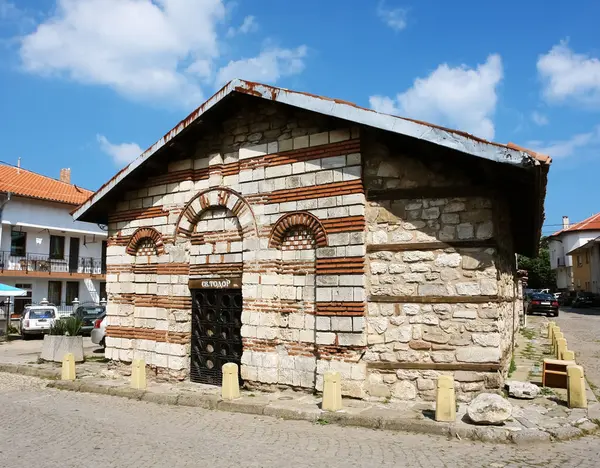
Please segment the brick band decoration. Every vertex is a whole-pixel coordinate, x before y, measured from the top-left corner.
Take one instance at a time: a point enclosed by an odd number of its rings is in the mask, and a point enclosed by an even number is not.
[[[154,254],[160,254],[164,253],[164,248],[162,236],[156,229],[149,227],[144,227],[136,230],[129,240],[126,250],[127,254],[134,255],[138,252],[138,248],[143,247],[145,253],[151,251],[151,244],[153,244],[155,250]]]
[[[315,216],[308,212],[298,212],[281,216],[273,228],[270,236],[269,245],[272,248],[277,248],[281,250],[286,233],[291,229],[299,226],[303,227],[312,232],[317,247],[323,247],[327,246],[327,235],[320,220]]]
[[[184,209],[180,214],[176,223],[175,237],[180,236],[187,238],[191,237],[195,227],[205,210],[218,207],[228,209],[237,217],[244,234],[251,237],[258,237],[258,229],[254,213],[250,205],[241,194],[227,187],[216,187],[198,193],[187,203]]]

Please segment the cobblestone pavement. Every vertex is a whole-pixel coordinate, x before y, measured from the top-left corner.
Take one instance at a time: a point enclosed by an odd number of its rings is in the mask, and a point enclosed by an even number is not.
[[[44,382],[34,378],[0,373],[0,404],[3,410],[0,432],[0,467],[103,467],[242,467],[246,468],[265,467],[465,467],[597,467],[600,454],[600,438],[590,437],[559,444],[521,447],[450,440],[441,437],[417,435],[335,426],[323,426],[300,421],[280,421],[272,418],[180,407],[164,406],[107,396],[64,392],[44,388]]]
[[[575,351],[576,356],[576,360],[579,364],[583,365],[587,380],[596,396],[600,398],[600,310],[594,309],[579,309],[565,308],[560,311],[559,317],[551,320],[555,320],[563,333],[567,341],[569,349]]]

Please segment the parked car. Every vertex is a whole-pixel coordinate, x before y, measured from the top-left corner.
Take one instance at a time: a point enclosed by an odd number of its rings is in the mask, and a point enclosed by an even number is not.
[[[51,327],[54,323],[58,315],[57,307],[47,306],[32,306],[25,309],[20,321],[20,330],[22,338],[25,340],[34,335],[42,335],[49,332]]]
[[[89,335],[93,329],[95,321],[100,317],[105,315],[105,307],[103,306],[91,304],[92,305],[84,305],[79,306],[73,314],[73,316],[78,317],[82,321],[81,332],[84,335]]]
[[[576,292],[572,291],[562,291],[558,299],[560,305],[563,306],[570,306],[573,302],[576,296]]]
[[[577,293],[572,303],[572,308],[577,308],[592,307],[594,304],[595,298],[593,293],[587,292],[577,292]]]
[[[106,315],[102,315],[104,316],[98,318],[94,321],[94,325],[91,334],[91,339],[92,343],[98,344],[104,348],[106,347],[105,340],[106,326],[107,324]]]
[[[527,315],[531,315],[537,313],[555,316],[556,318],[559,314],[559,304],[552,294],[542,293],[535,293],[530,295],[526,301],[526,311]]]

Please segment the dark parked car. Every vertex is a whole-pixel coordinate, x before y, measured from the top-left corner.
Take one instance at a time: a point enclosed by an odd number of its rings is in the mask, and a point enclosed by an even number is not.
[[[85,335],[89,335],[94,327],[94,322],[99,318],[105,314],[105,307],[103,306],[95,305],[82,305],[78,307],[73,315],[81,319],[82,322],[81,333]]]
[[[592,307],[594,304],[595,298],[593,293],[585,292],[578,292],[574,299],[572,303],[572,307],[577,308]]]
[[[563,306],[571,306],[575,298],[577,293],[573,291],[564,291],[560,293],[558,300],[560,305]]]
[[[551,315],[555,317],[559,316],[559,303],[552,294],[542,293],[535,293],[530,295],[529,295],[526,301],[526,311],[527,315],[531,315],[537,313]]]

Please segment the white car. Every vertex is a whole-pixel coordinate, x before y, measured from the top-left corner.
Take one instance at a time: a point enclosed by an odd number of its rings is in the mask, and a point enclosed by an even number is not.
[[[31,335],[41,335],[49,332],[56,319],[58,316],[58,311],[56,307],[50,306],[31,306],[25,310],[21,319],[20,326],[21,335],[24,340],[28,339]]]
[[[106,315],[104,317],[96,319],[94,322],[94,327],[91,332],[90,335],[92,343],[97,344],[105,348],[105,335],[107,323]]]

